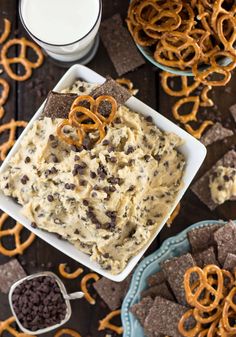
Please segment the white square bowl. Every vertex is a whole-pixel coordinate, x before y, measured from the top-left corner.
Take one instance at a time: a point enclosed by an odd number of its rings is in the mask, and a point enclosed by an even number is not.
[[[183,179],[184,185],[178,194],[171,210],[162,221],[152,238],[139,253],[132,258],[128,263],[125,269],[119,275],[113,275],[100,267],[98,263],[91,261],[89,255],[80,251],[68,242],[58,239],[56,235],[39,229],[35,229],[31,227],[31,222],[20,213],[22,207],[15,202],[12,198],[4,196],[3,192],[0,189],[0,208],[17,221],[24,225],[25,227],[50,244],[70,257],[98,273],[116,282],[120,282],[127,277],[143,255],[151,243],[162,229],[170,215],[186,191],[195,175],[199,169],[206,155],[206,150],[205,146],[178,126],[136,98],[132,96],[126,103],[127,107],[145,116],[151,116],[154,122],[161,130],[175,133],[184,140],[184,144],[179,149],[185,157],[186,165]],[[70,86],[79,78],[87,82],[102,84],[106,79],[83,65],[74,65],[69,69],[58,83],[53,90],[59,92],[63,89]],[[34,121],[39,117],[43,110],[45,101],[35,114],[17,141],[5,160],[0,169],[0,174],[7,169],[8,163],[12,156],[17,152],[23,137],[31,127]]]

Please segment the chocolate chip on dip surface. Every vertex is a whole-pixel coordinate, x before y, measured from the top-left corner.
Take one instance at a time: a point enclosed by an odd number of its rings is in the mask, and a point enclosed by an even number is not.
[[[39,276],[34,278],[25,280],[14,289],[12,296],[12,303],[15,314],[19,321],[25,329],[27,329],[33,332],[50,327],[51,327],[60,323],[64,320],[67,312],[67,306],[61,290],[55,278],[51,276]]]

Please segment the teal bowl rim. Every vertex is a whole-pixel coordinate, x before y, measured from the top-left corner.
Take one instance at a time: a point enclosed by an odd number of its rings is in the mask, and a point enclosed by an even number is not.
[[[191,230],[197,228],[201,228],[217,224],[223,225],[228,222],[221,220],[204,220],[191,225],[187,228],[176,235],[168,238],[163,242],[159,249],[150,255],[146,257],[140,262],[133,275],[129,290],[122,304],[121,313],[122,324],[124,329],[123,337],[144,337],[144,335],[136,336],[132,335],[131,327],[136,320],[132,314],[129,310],[130,306],[134,303],[134,298],[137,294],[137,291],[141,282],[143,282],[142,277],[145,270],[150,264],[156,261],[162,257],[170,248],[172,246],[183,243],[187,238],[187,233]]]

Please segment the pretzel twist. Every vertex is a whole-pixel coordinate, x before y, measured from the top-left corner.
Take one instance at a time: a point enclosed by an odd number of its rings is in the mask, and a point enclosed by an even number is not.
[[[23,121],[15,121],[14,119],[10,119],[12,120],[8,123],[1,125],[0,126],[0,134],[1,134],[6,131],[9,130],[9,136],[8,140],[0,145],[0,160],[4,160],[6,157],[7,153],[9,150],[14,144],[15,143],[16,131],[18,127],[25,127],[27,124],[27,122]]]
[[[0,218],[0,253],[6,256],[12,257],[18,254],[23,254],[23,253],[33,242],[35,238],[35,234],[31,233],[27,239],[26,239],[22,244],[20,239],[21,233],[24,227],[19,223],[17,222],[15,226],[12,228],[4,230],[2,229],[5,222],[9,217],[7,213],[3,213]],[[15,248],[13,249],[8,249],[3,246],[2,242],[2,238],[7,237],[9,236],[14,236],[15,242]]]
[[[163,71],[161,74],[161,82],[163,90],[169,95],[177,97],[185,96],[186,97],[190,95],[195,89],[197,89],[200,84],[200,82],[198,81],[194,81],[190,86],[188,83],[188,77],[186,76],[181,76],[173,74]],[[172,78],[180,78],[181,82],[181,86],[180,90],[175,90],[170,87],[168,83],[168,80]]]
[[[191,96],[187,97],[181,98],[173,105],[172,110],[173,116],[178,120],[185,124],[189,122],[190,121],[196,121],[197,119],[196,115],[197,115],[199,107],[200,101],[198,96]],[[179,109],[185,104],[187,104],[188,103],[193,103],[193,105],[192,109],[190,113],[184,115],[180,115],[179,113]]]
[[[17,81],[24,81],[30,78],[32,74],[32,69],[37,68],[42,65],[43,61],[43,55],[41,49],[34,43],[24,38],[20,39],[16,38],[7,41],[3,46],[1,50],[1,55],[0,53],[1,60],[0,62],[4,68],[9,77]],[[20,51],[19,56],[9,58],[7,54],[10,47],[14,46],[16,45],[20,47]],[[13,72],[11,66],[18,63],[24,67],[25,71],[24,75],[19,75]],[[34,63],[27,58],[27,50],[28,48],[32,49],[37,55],[37,59]]]
[[[95,273],[89,273],[82,278],[81,283],[81,289],[84,294],[85,299],[91,304],[94,305],[96,303],[95,301],[89,293],[88,289],[87,288],[87,282],[92,279],[96,282],[97,281],[98,281],[100,277]]]
[[[14,328],[11,325],[15,322],[15,318],[12,316],[4,321],[0,321],[0,336],[1,336],[5,333],[3,332],[7,332],[11,335],[15,337],[32,337],[34,336],[24,333],[22,333],[18,331]]]
[[[117,310],[110,312],[106,317],[99,321],[99,326],[98,331],[103,331],[101,330],[109,329],[117,333],[118,334],[122,334],[123,332],[123,327],[119,327],[111,323],[110,322],[110,321],[113,317],[120,316],[121,312],[121,310]]]
[[[3,44],[5,42],[9,35],[11,31],[11,23],[8,19],[4,18],[4,28],[3,32],[0,36],[0,44]]]
[[[194,129],[188,124],[185,125],[185,129],[193,136],[198,139],[200,139],[202,135],[207,127],[214,124],[211,120],[205,120],[200,126],[199,128],[195,129]]]
[[[63,335],[68,335],[74,337],[81,337],[81,336],[77,331],[70,329],[64,328],[59,330],[55,333],[54,337],[61,337]]]
[[[84,270],[81,268],[76,269],[73,273],[72,271],[71,273],[66,271],[66,264],[60,264],[58,270],[59,268],[59,272],[61,275],[62,276],[67,279],[75,279],[80,276],[83,272]]]

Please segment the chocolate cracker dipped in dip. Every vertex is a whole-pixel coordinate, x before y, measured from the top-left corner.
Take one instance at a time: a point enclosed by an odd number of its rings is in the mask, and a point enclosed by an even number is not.
[[[69,241],[79,249],[88,254],[104,268],[114,274],[120,273],[125,267],[130,258],[139,252],[147,243],[170,210],[182,185],[182,179],[185,163],[183,155],[177,149],[183,142],[176,134],[163,132],[155,126],[150,118],[146,118],[121,104],[116,113],[115,121],[106,128],[106,136],[102,141],[91,148],[70,146],[57,137],[57,126],[63,119],[45,117],[34,122],[33,126],[23,140],[19,151],[13,156],[7,169],[0,177],[0,186],[6,195],[16,198],[23,207],[22,213],[41,229],[58,234],[63,238]],[[85,87],[87,93],[92,90],[92,86],[78,83],[70,90],[76,93],[75,87]],[[71,92],[68,88],[64,92]],[[82,93],[78,90],[78,96]]]

